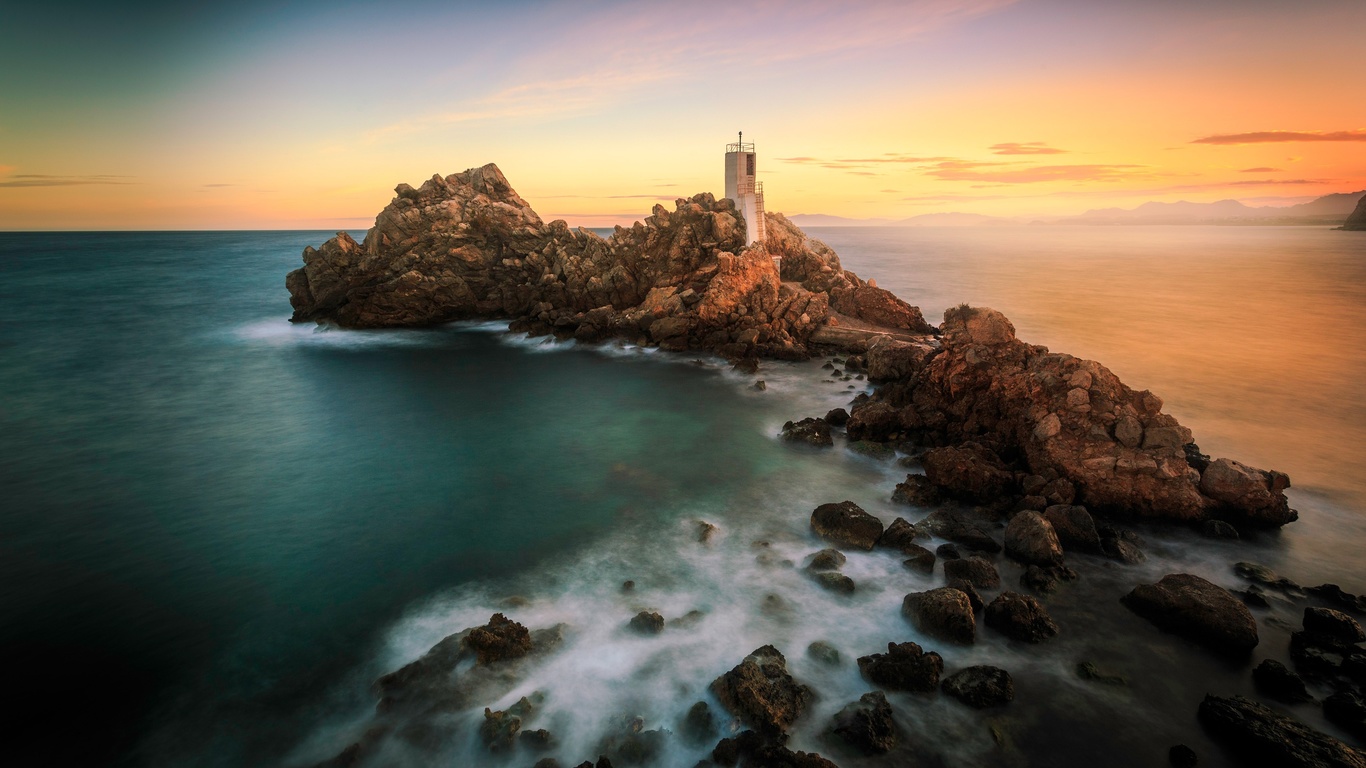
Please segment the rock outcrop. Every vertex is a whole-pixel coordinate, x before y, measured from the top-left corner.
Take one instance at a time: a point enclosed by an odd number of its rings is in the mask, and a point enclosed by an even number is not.
[[[1363,196],[1352,213],[1348,217],[1341,228],[1342,230],[1353,231],[1366,231],[1366,196]]]
[[[1257,645],[1259,640],[1256,622],[1247,607],[1227,590],[1197,576],[1186,574],[1172,574],[1162,578],[1157,584],[1138,586],[1122,598],[1123,605],[1162,629],[1182,636],[1222,653],[1238,656],[1245,655]]]
[[[1226,698],[1208,695],[1199,707],[1199,719],[1211,733],[1252,765],[1261,765],[1273,768],[1366,768],[1366,755],[1336,739],[1313,729],[1294,719],[1240,696]]]
[[[711,685],[712,692],[723,706],[747,726],[765,735],[777,734],[785,731],[804,712],[812,697],[810,689],[794,680],[787,670],[785,657],[773,646],[763,646],[752,653],[733,669],[717,678]]]

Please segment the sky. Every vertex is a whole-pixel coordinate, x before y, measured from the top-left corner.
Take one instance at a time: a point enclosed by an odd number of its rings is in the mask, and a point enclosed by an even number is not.
[[[1042,218],[1157,201],[1238,199],[1251,205],[1285,205],[1366,187],[1366,3],[1362,0],[901,0],[897,2],[598,2],[276,2],[22,3],[0,0],[0,229],[364,229],[391,198],[395,186],[494,162],[542,217],[585,227],[627,224],[680,197],[723,190],[723,151],[740,130],[755,144],[769,211],[893,219],[945,211]]]

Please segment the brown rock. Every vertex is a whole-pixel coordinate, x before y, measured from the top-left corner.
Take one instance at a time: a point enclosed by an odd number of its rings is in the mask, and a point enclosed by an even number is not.
[[[823,504],[815,509],[811,516],[811,527],[818,536],[838,544],[865,550],[871,550],[883,532],[883,526],[880,520],[866,512],[851,501]]]
[[[511,620],[500,613],[492,616],[488,624],[471,630],[464,642],[469,649],[475,651],[478,664],[488,664],[524,656],[533,648],[530,633],[525,626]]]
[[[712,682],[711,690],[721,704],[744,724],[762,733],[770,734],[784,732],[804,712],[811,699],[811,692],[807,687],[796,682],[787,671],[785,657],[772,646],[763,646],[748,656],[737,666]]]
[[[932,483],[946,491],[949,495],[970,501],[991,502],[1006,494],[1013,486],[1014,478],[997,456],[987,448],[974,443],[969,443],[962,446],[930,449],[920,458],[926,476]]]
[[[1019,513],[1009,521],[1005,530],[1005,550],[1006,554],[1025,563],[1043,566],[1052,566],[1061,565],[1063,561],[1063,551],[1052,526],[1043,516],[1031,511]]]
[[[944,563],[944,573],[946,578],[950,580],[961,580],[976,588],[983,589],[995,589],[1000,587],[1001,581],[998,571],[993,563],[979,556],[972,556],[964,559],[949,560]]]
[[[1366,768],[1366,756],[1336,739],[1313,729],[1290,717],[1277,713],[1262,705],[1239,696],[1227,698],[1208,695],[1199,707],[1199,719],[1213,736],[1248,761],[1248,765],[1266,766],[1272,768]]]
[[[1233,655],[1245,655],[1258,644],[1257,625],[1248,608],[1228,591],[1199,577],[1186,574],[1173,574],[1163,577],[1156,585],[1140,585],[1122,599],[1124,605],[1164,630],[1180,635],[1222,653]]]
[[[984,620],[987,626],[1015,640],[1030,643],[1037,643],[1056,636],[1059,630],[1041,603],[1036,598],[1009,591],[1002,593],[986,607]]]
[[[873,684],[895,691],[932,692],[938,688],[944,662],[938,653],[924,651],[916,642],[901,643],[889,643],[887,653],[860,657],[857,661],[861,674]]]
[[[1099,552],[1101,548],[1101,541],[1093,518],[1083,505],[1051,505],[1043,511],[1044,517],[1052,528],[1064,549],[1085,552]]]
[[[959,644],[972,644],[975,639],[975,617],[969,597],[960,590],[946,587],[942,587],[924,592],[906,594],[903,603],[903,613],[919,631],[930,637]]]

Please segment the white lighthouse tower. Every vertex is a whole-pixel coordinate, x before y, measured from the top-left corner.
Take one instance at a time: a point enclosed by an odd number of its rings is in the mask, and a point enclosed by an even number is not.
[[[765,235],[763,184],[756,181],[756,156],[754,144],[744,144],[743,132],[739,132],[739,142],[727,145],[725,159],[725,196],[733,201],[745,220],[747,229],[746,245],[764,241]]]

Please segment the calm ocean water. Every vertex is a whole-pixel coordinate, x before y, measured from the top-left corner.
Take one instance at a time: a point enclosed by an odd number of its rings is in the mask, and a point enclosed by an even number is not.
[[[782,421],[843,405],[854,392],[824,379],[818,362],[765,366],[766,393],[717,363],[612,345],[599,351],[513,338],[484,327],[358,333],[289,326],[283,276],[325,232],[0,234],[0,639],[21,713],[7,722],[6,762],[19,765],[294,765],[336,754],[373,706],[367,684],[451,632],[483,622],[513,594],[529,601],[509,614],[535,628],[564,620],[572,629],[564,651],[515,693],[546,691],[545,726],[561,735],[567,765],[588,757],[603,718],[628,711],[669,729],[713,677],[762,643],[778,643],[799,675],[823,691],[813,724],[866,690],[851,665],[830,672],[804,659],[805,644],[824,638],[852,657],[916,636],[897,614],[902,594],[932,584],[882,553],[851,555],[846,570],[861,586],[852,603],[816,591],[797,570],[755,562],[753,540],[796,562],[817,547],[805,531],[814,504],[850,498],[884,519],[917,513],[886,502],[896,469],[847,454],[793,452],[772,438]],[[995,642],[944,651],[949,667],[992,660],[1015,672],[1020,699],[1001,720],[1023,755],[1124,765],[1157,765],[1169,744],[1184,740],[1222,764],[1193,721],[1204,691],[1250,692],[1246,669],[1172,648],[1114,602],[1133,584],[1179,567],[1231,584],[1230,561],[1259,559],[1308,584],[1334,580],[1353,592],[1366,590],[1358,560],[1366,525],[1366,236],[1308,228],[1004,228],[986,229],[815,229],[855,271],[921,306],[931,321],[960,300],[1004,310],[1026,340],[1104,362],[1132,386],[1155,390],[1207,451],[1290,473],[1302,522],[1244,545],[1213,544],[1178,531],[1146,531],[1149,563],[1128,569],[1102,567],[1049,604],[1065,635],[1047,648],[1023,651]],[[968,764],[994,748],[980,722],[950,701],[898,704],[909,725],[942,735],[949,763]],[[700,608],[702,624],[647,640],[622,636],[619,625],[644,606],[674,617]],[[1127,690],[1095,690],[1069,674],[1078,658],[1094,659],[1135,680]],[[1284,657],[1285,632],[1263,621],[1263,654]],[[692,520],[716,522],[722,534],[710,548],[696,545]],[[447,745],[454,764],[480,761],[470,740]],[[782,615],[758,614],[754,606],[773,593],[790,605]],[[826,751],[816,726],[793,736],[797,747]],[[691,767],[702,752],[679,747],[665,764]],[[641,586],[628,598],[617,587],[628,577]],[[1292,606],[1270,612],[1294,621]]]

